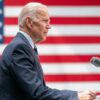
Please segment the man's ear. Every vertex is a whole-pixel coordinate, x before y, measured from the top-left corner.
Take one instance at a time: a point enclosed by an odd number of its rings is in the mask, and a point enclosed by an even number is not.
[[[32,21],[30,17],[27,17],[25,20],[25,22],[28,28],[31,29],[32,27]]]

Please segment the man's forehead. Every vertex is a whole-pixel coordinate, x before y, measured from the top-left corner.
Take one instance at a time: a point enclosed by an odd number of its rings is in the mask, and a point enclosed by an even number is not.
[[[38,8],[36,12],[38,14],[45,15],[43,14],[48,14],[48,10],[43,8]]]
[[[43,9],[38,9],[36,12],[36,16],[39,17],[45,17],[43,18],[48,17],[49,17],[48,11]]]

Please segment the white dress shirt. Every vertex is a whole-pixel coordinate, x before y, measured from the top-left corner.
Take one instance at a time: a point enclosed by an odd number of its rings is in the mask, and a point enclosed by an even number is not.
[[[29,42],[32,47],[33,49],[35,44],[34,45],[32,38],[26,33],[22,31],[18,31],[25,36],[25,37]]]

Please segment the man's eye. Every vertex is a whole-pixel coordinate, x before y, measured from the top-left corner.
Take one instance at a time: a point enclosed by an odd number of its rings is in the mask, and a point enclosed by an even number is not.
[[[44,22],[48,22],[48,20],[41,20]]]

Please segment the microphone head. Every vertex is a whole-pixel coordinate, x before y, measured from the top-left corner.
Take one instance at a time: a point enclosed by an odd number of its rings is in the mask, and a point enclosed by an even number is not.
[[[92,57],[90,60],[90,61],[94,66],[99,67],[100,67],[100,58],[96,57]]]

